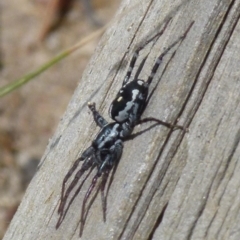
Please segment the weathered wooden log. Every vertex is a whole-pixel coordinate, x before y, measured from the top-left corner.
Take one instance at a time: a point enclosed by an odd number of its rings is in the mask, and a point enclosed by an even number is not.
[[[91,182],[91,176],[84,184],[83,188],[73,203],[59,229],[54,229],[58,219],[57,209],[60,197],[62,181],[69,168],[84,149],[89,146],[98,130],[87,107],[87,101],[96,102],[97,109],[107,118],[109,107],[121,85],[129,62],[136,47],[159,31],[167,20],[171,19],[162,36],[143,50],[137,64],[149,53],[141,78],[146,79],[158,55],[184,32],[193,20],[194,23],[186,38],[167,55],[153,81],[152,88],[159,82],[151,98],[143,117],[152,116],[172,123],[179,118],[179,123],[189,128],[188,134],[180,130],[172,131],[162,126],[153,126],[147,123],[135,128],[134,134],[139,133],[133,140],[125,142],[123,154],[114,177],[107,199],[107,220],[103,221],[101,201],[99,194],[89,210],[81,239],[124,239],[129,240],[164,239],[240,239],[240,168],[240,73],[240,26],[239,22],[240,8],[240,0],[166,1],[131,1],[125,0],[111,25],[102,38],[59,125],[44,154],[38,172],[30,184],[24,198],[7,231],[4,240],[17,239],[79,239],[79,222],[83,198]]]

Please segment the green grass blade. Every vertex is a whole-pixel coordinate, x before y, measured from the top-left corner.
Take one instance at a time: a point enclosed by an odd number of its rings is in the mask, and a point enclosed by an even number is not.
[[[36,70],[16,80],[15,81],[0,88],[0,97],[1,97],[17,89],[28,82],[32,80],[37,76],[42,73],[55,64],[69,55],[73,52],[80,48],[87,43],[92,40],[101,35],[105,30],[107,26],[106,24],[104,27],[94,32],[88,36],[72,47],[64,51],[56,56],[46,63],[44,64]]]

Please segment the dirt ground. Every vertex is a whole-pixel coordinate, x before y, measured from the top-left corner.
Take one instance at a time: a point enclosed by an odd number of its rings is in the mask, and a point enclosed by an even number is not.
[[[81,75],[93,52],[98,40],[89,43],[83,48],[49,69],[21,88],[1,98],[0,105],[0,238],[2,238],[6,229],[20,202],[26,188],[34,173],[48,142],[57,126],[58,122],[63,114],[73,92],[81,78]],[[120,0],[109,1],[105,0],[96,0],[92,1],[94,17],[98,20],[92,19],[86,11],[83,1],[75,0],[59,26],[46,36],[44,40],[40,41],[46,29],[46,10],[50,0],[0,0],[0,12],[1,16],[0,29],[0,87],[33,71],[49,60],[64,49],[71,46],[95,30],[99,22],[106,23],[114,15]]]

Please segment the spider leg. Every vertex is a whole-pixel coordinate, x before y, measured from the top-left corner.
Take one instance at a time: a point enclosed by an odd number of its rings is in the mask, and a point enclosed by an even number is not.
[[[109,174],[109,173],[112,168],[119,160],[121,156],[123,147],[122,140],[118,139],[110,149],[110,153],[106,156],[105,160],[101,163],[95,176],[93,177],[92,182],[85,195],[83,200],[81,213],[80,228],[80,236],[82,235],[83,227],[85,223],[86,217],[84,217],[85,215],[85,207],[88,200],[92,192],[96,185],[98,178],[99,178],[103,175],[101,186],[103,208],[103,212],[104,220],[106,220],[106,199],[104,196],[104,191],[105,187]]]
[[[163,121],[162,120],[151,117],[146,118],[142,119],[137,123],[139,124],[151,121],[157,122],[157,123],[173,130],[173,131],[179,129],[180,129],[186,132],[188,131],[188,128],[186,128],[183,126],[170,123]]]
[[[89,176],[95,166],[96,165],[93,165],[90,170],[82,181],[81,183],[75,192],[68,204],[66,209],[64,211],[64,207],[66,203],[68,196],[72,189],[71,189],[69,193],[67,192],[65,195],[63,202],[62,207],[58,221],[56,225],[56,228],[58,228],[61,224],[65,217],[72,203],[80,191],[84,183]],[[82,169],[79,170],[79,171],[80,172]],[[78,174],[77,172],[76,176]]]
[[[79,237],[81,237],[83,232],[84,226],[89,212],[95,200],[99,193],[100,187],[99,183],[95,191],[94,190],[94,194],[92,195],[90,200],[87,206],[86,207],[84,216],[83,221],[82,223],[80,219],[80,221],[78,225],[80,225]]]
[[[106,218],[107,202],[107,197],[109,190],[110,186],[112,183],[114,174],[117,168],[118,163],[120,158],[121,158],[123,147],[122,140],[117,140],[114,145],[110,149],[111,153],[111,157],[108,161],[104,161],[106,162],[105,166],[104,163],[99,170],[103,172],[103,175],[101,185],[101,195],[102,201],[103,217],[103,221],[106,222]],[[110,171],[111,171],[112,167],[114,167],[113,172],[110,179],[107,189],[106,195],[104,197],[104,192],[109,175]]]
[[[112,171],[111,176],[109,180],[109,181],[106,192],[105,199],[105,203],[106,201],[105,205],[107,205],[107,198],[110,188],[112,184],[115,173],[117,169],[118,163],[118,161],[114,166]]]
[[[138,79],[138,77],[142,70],[146,60],[149,54],[147,54],[147,55],[141,62],[138,68],[134,77],[134,80]]]
[[[89,101],[88,106],[92,113],[94,118],[94,120],[99,127],[102,128],[107,124],[109,123],[98,113],[98,112],[95,107],[97,105],[94,103],[90,103]]]
[[[171,56],[168,61],[165,65],[160,77],[159,78],[158,82],[157,83],[152,90],[147,99],[144,108],[143,106],[143,111],[142,111],[143,113],[150,100],[157,88],[163,75],[168,67],[169,64],[174,57],[176,53],[177,50],[174,50]]]
[[[194,22],[191,22],[191,23],[183,35],[182,35],[175,41],[169,46],[166,48],[164,52],[160,54],[160,55],[157,59],[151,71],[151,72],[150,76],[149,76],[145,86],[148,88],[152,81],[157,71],[160,66],[165,55],[177,44],[182,42],[191,28]],[[149,121],[154,121],[158,123],[174,130],[179,129],[181,129],[185,131],[188,131],[188,129],[182,126],[169,123],[163,121],[155,118],[150,117],[138,121],[137,124],[140,124]],[[144,111],[150,99],[152,94],[151,93],[146,101],[146,102],[142,112]],[[174,56],[176,51],[174,51],[171,58]],[[155,91],[155,89],[152,90]]]
[[[101,185],[101,196],[102,202],[103,218],[104,222],[106,222],[106,207],[107,209],[106,204],[106,196],[104,196],[104,192],[108,177],[109,177],[109,171],[107,171],[103,173],[103,175]]]
[[[180,42],[184,41],[183,40],[186,36],[188,32],[192,26],[194,22],[191,22],[191,23],[183,35],[182,35],[175,41],[169,46],[165,49],[165,50],[157,59],[153,67],[150,75],[146,83],[147,83],[148,87],[150,85],[158,69],[161,64],[164,57],[172,48]]]
[[[151,42],[157,37],[162,35],[171,19],[171,17],[165,24],[162,30],[151,38],[149,39],[142,45],[136,49],[131,60],[128,68],[127,73],[124,79],[122,86],[124,86],[129,80],[131,76],[132,71],[135,65],[137,59],[141,50],[147,45]],[[137,73],[138,76],[141,71],[145,62],[145,60],[143,60],[139,67],[137,71],[138,75]]]
[[[122,141],[121,140],[117,140],[114,145],[110,149],[111,153],[111,157],[106,163],[108,164],[102,164],[101,168],[99,170],[103,172],[103,175],[101,185],[101,194],[103,213],[103,218],[104,222],[106,222],[106,218],[107,200],[107,196],[111,183],[112,183],[114,174],[116,170],[116,165],[117,167],[120,158],[121,158],[123,147]],[[107,191],[105,196],[104,197],[104,193],[105,187],[109,176],[110,170],[111,172],[112,167],[114,167],[113,172],[108,185]],[[104,168],[106,165],[106,169]]]
[[[90,157],[94,151],[94,150],[91,145],[91,147],[87,148],[82,154],[81,157],[76,160],[71,168],[68,172],[66,176],[65,176],[62,184],[62,188],[61,195],[60,204],[58,209],[58,213],[61,213],[63,211],[64,203],[65,205],[64,200],[65,190],[65,186],[68,180],[72,175],[74,171],[75,171],[78,166],[81,160],[82,161]],[[81,170],[83,167],[82,165],[82,167]]]
[[[80,231],[79,235],[81,236],[82,234],[83,228],[85,221],[84,215],[85,211],[85,206],[89,197],[96,185],[98,179],[100,176],[98,171],[97,173],[92,180],[92,182],[85,195],[82,205],[81,215],[80,226]]]
[[[85,223],[86,217],[84,217],[85,215],[85,206],[92,192],[96,185],[98,178],[100,178],[104,170],[105,170],[104,167],[108,165],[107,164],[109,160],[110,155],[107,155],[105,160],[104,161],[100,166],[98,169],[97,173],[95,175],[92,180],[92,182],[87,191],[84,197],[82,204],[81,214],[80,227],[80,231],[79,236],[81,236],[83,231],[83,228]]]

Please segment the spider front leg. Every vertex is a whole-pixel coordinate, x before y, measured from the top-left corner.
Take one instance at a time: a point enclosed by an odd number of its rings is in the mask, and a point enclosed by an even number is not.
[[[57,229],[60,225],[60,220],[62,216],[64,211],[64,207],[66,203],[68,196],[74,187],[77,183],[79,179],[82,175],[92,164],[91,160],[91,156],[94,152],[94,150],[92,146],[88,148],[82,153],[81,157],[76,160],[73,165],[64,178],[62,185],[61,197],[59,206],[58,211],[58,212],[60,215],[59,220],[56,226]],[[76,174],[73,180],[68,188],[66,192],[65,191],[65,186],[68,180],[72,175],[73,173],[77,168],[81,160],[82,162],[84,159],[85,161],[81,168]]]
[[[108,167],[103,173],[103,175],[101,185],[101,196],[102,202],[103,218],[104,222],[106,222],[106,218],[107,202],[107,197],[110,186],[112,183],[113,178],[119,161],[121,157],[123,149],[123,144],[122,140],[117,140],[114,145],[110,150],[112,153],[112,161],[111,161],[109,166]],[[106,195],[104,195],[104,192],[105,188],[109,175],[110,172],[113,167],[113,170],[107,188]]]
[[[113,166],[116,166],[122,154],[123,146],[122,140],[119,139],[115,141],[115,143],[110,148],[108,151],[110,152],[104,156],[106,157],[98,167],[98,170],[94,177],[93,176],[92,182],[88,189],[86,195],[85,193],[84,199],[82,205],[81,215],[80,226],[80,235],[81,237],[86,218],[85,213],[85,207],[89,198],[97,183],[98,179],[102,176],[101,186],[100,184],[102,202],[103,214],[104,221],[106,221],[106,196],[104,196],[104,191],[109,175],[110,171],[112,170]],[[101,148],[100,152],[103,151],[104,153],[105,149],[102,149]],[[101,154],[98,155],[101,156]]]
[[[102,205],[103,217],[103,221],[106,222],[106,211],[107,207],[106,202],[106,196],[104,194],[105,187],[109,176],[110,171],[108,169],[107,171],[103,173],[101,185],[101,195]]]
[[[100,178],[102,174],[103,173],[99,171],[99,168],[97,172],[95,175],[92,180],[91,184],[88,189],[85,195],[82,203],[81,216],[80,225],[80,229],[79,236],[81,237],[86,218],[85,215],[85,206],[91,194],[95,187],[98,180],[98,178]],[[100,168],[104,168],[102,167],[105,166],[109,158],[109,156],[107,156],[107,160],[106,160],[102,163]]]
[[[85,211],[85,206],[90,195],[95,187],[96,184],[99,177],[101,177],[97,174],[99,173],[97,173],[92,180],[92,182],[85,195],[84,198],[82,205],[81,213],[80,228],[79,236],[81,237],[82,236],[83,228],[85,223],[86,217],[84,217]]]
[[[71,205],[76,197],[79,193],[82,187],[86,180],[90,175],[95,166],[96,165],[93,165],[84,178],[81,182],[81,183],[78,187],[74,194],[69,201],[67,206],[65,207],[67,208],[64,207],[67,201],[68,196],[67,192],[64,199],[65,203],[63,205],[63,209],[61,213],[60,214],[56,227],[57,229],[60,226],[66,215]],[[80,170],[79,170],[80,172],[82,171]]]

